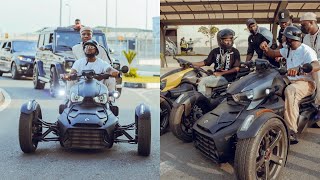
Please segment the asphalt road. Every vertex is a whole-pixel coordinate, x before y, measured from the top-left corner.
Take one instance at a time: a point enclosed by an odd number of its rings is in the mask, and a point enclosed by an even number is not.
[[[4,74],[4,77],[0,77],[0,88],[4,89],[11,97],[11,102],[5,109],[0,112],[0,179],[140,179],[159,179],[160,140],[159,135],[159,89],[133,89],[123,88],[121,98],[116,102],[120,109],[119,118],[122,125],[134,122],[134,109],[141,101],[150,106],[151,111],[152,123],[152,140],[151,155],[148,157],[142,157],[137,155],[137,145],[124,143],[116,144],[110,149],[97,150],[93,151],[85,150],[72,150],[61,148],[59,142],[47,142],[39,143],[38,148],[34,154],[25,154],[20,150],[18,138],[18,125],[20,109],[21,105],[31,99],[36,99],[40,104],[44,120],[51,122],[55,122],[58,116],[58,105],[62,103],[62,98],[53,98],[49,96],[48,84],[44,90],[37,90],[33,89],[32,80],[28,79],[18,80],[12,80],[9,74]]]
[[[184,143],[176,138],[171,132],[169,132],[161,136],[160,140],[161,144],[160,169],[160,179],[166,180],[185,179],[191,180],[200,179],[228,180],[235,179],[234,171],[232,166],[230,163],[216,164],[211,161],[204,156],[197,150],[194,148],[193,143]],[[306,133],[300,135],[299,138],[300,142],[298,144],[290,146],[289,154],[286,166],[283,170],[279,179],[290,180],[316,180],[320,178],[320,129],[313,128],[309,128]]]

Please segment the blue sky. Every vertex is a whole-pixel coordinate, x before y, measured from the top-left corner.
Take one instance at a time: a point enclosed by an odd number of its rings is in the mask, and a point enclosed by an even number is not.
[[[66,26],[69,25],[69,6],[71,7],[71,12],[70,21],[72,25],[77,17],[82,20],[82,24],[89,26],[105,26],[106,24],[110,27],[115,27],[116,23],[116,1],[117,1],[117,27],[141,28],[145,29],[146,25],[146,4],[147,6],[147,28],[152,30],[152,17],[159,16],[160,12],[160,2],[159,0],[62,0],[62,26]],[[0,0],[0,32],[19,33],[33,32],[44,27],[59,26],[60,18],[60,0]],[[106,23],[106,9],[108,11],[108,21]],[[106,8],[106,2],[108,3],[108,7]],[[64,4],[70,4],[67,6]]]

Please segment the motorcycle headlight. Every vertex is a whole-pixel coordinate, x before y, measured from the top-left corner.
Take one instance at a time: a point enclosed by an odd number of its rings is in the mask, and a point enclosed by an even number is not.
[[[160,90],[163,90],[166,86],[166,84],[167,80],[162,80],[160,84]]]
[[[253,90],[250,90],[236,94],[232,95],[234,101],[237,102],[244,102],[251,101],[253,99],[254,95]]]
[[[75,93],[71,93],[70,100],[70,101],[74,103],[75,102],[82,102],[84,98],[85,97],[79,96],[79,95]]]
[[[107,94],[104,94],[97,96],[93,98],[96,103],[106,104],[108,99],[108,98]]]

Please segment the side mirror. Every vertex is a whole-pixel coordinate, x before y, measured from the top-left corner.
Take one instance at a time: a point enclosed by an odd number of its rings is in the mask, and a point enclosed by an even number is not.
[[[129,69],[128,66],[124,66],[121,68],[121,72],[126,73],[130,70]]]
[[[53,44],[48,44],[44,46],[43,49],[44,50],[52,51],[53,50],[52,45]]]
[[[109,48],[109,52],[110,54],[114,54],[114,50]]]
[[[113,62],[113,68],[119,71],[120,71],[120,63],[118,62]]]

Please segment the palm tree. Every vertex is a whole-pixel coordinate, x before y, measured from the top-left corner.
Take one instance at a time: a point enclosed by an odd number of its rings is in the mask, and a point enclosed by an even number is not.
[[[137,70],[137,68],[131,68],[130,66],[137,54],[135,51],[129,50],[127,53],[124,49],[122,52],[126,58],[128,62],[129,66],[129,72],[124,74],[126,75],[124,76],[129,77],[138,77]]]
[[[122,52],[126,58],[128,62],[130,68],[131,63],[132,63],[134,58],[135,58],[137,54],[135,51],[129,50],[127,53],[124,49]]]
[[[210,49],[212,49],[212,41],[215,35],[219,30],[218,28],[212,25],[208,26],[210,27],[202,26],[198,29],[199,30],[197,31],[202,33],[209,38],[210,45]]]

